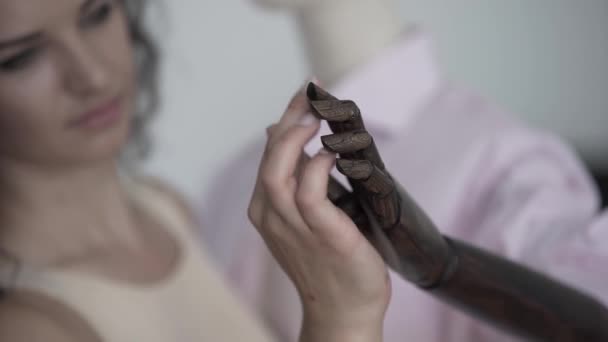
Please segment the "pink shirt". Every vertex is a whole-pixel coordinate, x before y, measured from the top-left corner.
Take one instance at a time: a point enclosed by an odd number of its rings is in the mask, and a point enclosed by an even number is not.
[[[352,73],[332,90],[336,96],[355,100],[361,108],[368,128],[374,136],[388,169],[428,213],[444,234],[467,241],[546,273],[592,295],[608,305],[608,214],[599,212],[598,194],[589,176],[571,149],[554,136],[531,129],[478,96],[452,85],[442,78],[435,61],[431,42],[423,33],[415,32],[362,68]],[[205,201],[206,205],[202,210],[204,238],[213,254],[240,296],[264,317],[281,341],[296,341],[301,319],[300,304],[295,290],[272,257],[248,220],[246,212],[264,142],[262,138],[245,150],[223,170]],[[385,323],[385,341],[504,341],[512,338],[440,302],[393,274],[393,295]],[[315,153],[321,143],[315,138],[307,150]]]

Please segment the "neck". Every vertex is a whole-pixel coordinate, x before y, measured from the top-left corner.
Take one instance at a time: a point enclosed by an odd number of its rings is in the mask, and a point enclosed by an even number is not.
[[[298,26],[307,51],[313,74],[324,84],[331,85],[342,78],[347,73],[358,66],[367,62],[386,47],[397,40],[404,26],[402,21],[397,12],[392,0],[331,0],[299,9],[296,15]]]
[[[131,219],[129,213],[127,196],[122,190],[119,175],[113,161],[91,167],[70,169],[59,172],[49,172],[36,166],[4,163],[1,178],[0,204],[2,217],[1,223],[3,228],[0,232],[0,249],[36,263],[52,262],[74,258],[111,245],[130,243],[134,239],[129,230]]]

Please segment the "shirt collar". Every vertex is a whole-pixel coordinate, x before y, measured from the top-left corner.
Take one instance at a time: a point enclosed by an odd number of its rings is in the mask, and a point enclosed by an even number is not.
[[[366,126],[376,134],[386,135],[390,137],[400,133],[403,129],[414,117],[431,99],[439,87],[441,81],[439,69],[435,58],[434,47],[430,38],[421,30],[415,28],[407,31],[404,35],[403,39],[388,48],[370,62],[350,73],[330,89],[340,99],[350,99],[356,102],[364,115]]]

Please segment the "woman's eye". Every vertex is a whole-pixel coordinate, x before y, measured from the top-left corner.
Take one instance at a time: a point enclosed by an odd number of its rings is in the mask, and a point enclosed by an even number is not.
[[[85,17],[83,21],[83,26],[94,26],[102,24],[109,18],[113,10],[113,6],[110,2],[106,2],[94,10]]]
[[[0,61],[0,70],[5,71],[17,71],[23,69],[33,62],[33,61],[37,55],[38,50],[34,48],[30,48],[23,51],[7,59]]]

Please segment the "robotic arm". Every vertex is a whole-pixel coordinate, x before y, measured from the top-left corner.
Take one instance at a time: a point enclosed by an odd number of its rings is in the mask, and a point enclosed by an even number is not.
[[[404,278],[426,291],[478,318],[516,335],[537,340],[568,341],[608,341],[608,309],[590,296],[530,269],[458,240],[442,235],[435,225],[416,204],[385,167],[371,135],[366,131],[359,108],[351,101],[338,99],[311,82],[307,90],[310,105],[316,115],[328,122],[333,134],[322,137],[322,142],[326,149],[339,154],[337,169],[348,178],[353,190],[349,191],[335,180],[330,180],[328,197],[351,217],[362,232],[381,254],[389,266]]]

